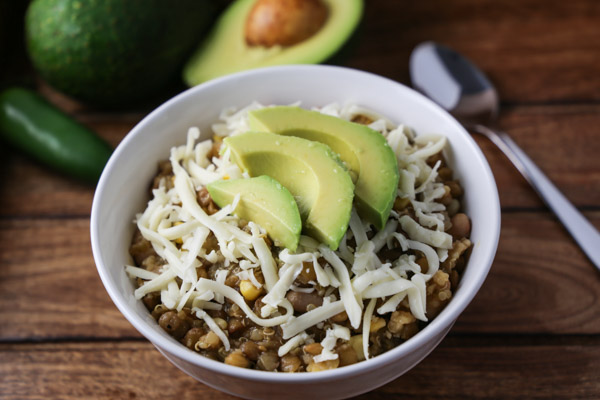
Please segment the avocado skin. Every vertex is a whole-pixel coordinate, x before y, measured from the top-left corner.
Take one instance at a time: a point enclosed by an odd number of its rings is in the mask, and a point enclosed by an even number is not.
[[[183,73],[183,80],[190,87],[220,76],[245,70],[276,65],[296,64],[341,63],[348,52],[352,51],[353,43],[344,49],[344,44],[351,38],[362,18],[365,0],[324,0],[330,9],[330,16],[322,29],[306,40],[290,46],[269,48],[262,46],[250,46],[246,43],[244,26],[249,13],[256,0],[236,0],[221,15],[212,29],[184,66]]]
[[[209,0],[85,0],[33,0],[26,14],[26,41],[28,52],[34,66],[43,78],[53,87],[77,99],[101,106],[118,107],[155,94],[167,85],[179,71],[183,62],[213,18],[216,8]]]

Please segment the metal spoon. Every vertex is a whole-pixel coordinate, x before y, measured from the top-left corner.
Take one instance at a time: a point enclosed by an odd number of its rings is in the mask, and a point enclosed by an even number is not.
[[[478,123],[483,120],[490,122],[496,117],[499,107],[498,95],[493,85],[481,71],[466,58],[449,48],[433,42],[426,42],[417,46],[411,55],[409,65],[410,73],[413,86],[453,114],[470,131],[484,135],[497,145],[527,180],[563,224],[595,266],[600,270],[600,234],[588,220],[581,214],[507,134]]]

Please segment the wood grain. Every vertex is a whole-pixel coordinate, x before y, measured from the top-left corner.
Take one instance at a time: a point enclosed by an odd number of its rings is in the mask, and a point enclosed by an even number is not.
[[[0,302],[0,322],[0,340],[45,340],[55,338],[93,337],[108,338],[139,336],[121,315],[111,301],[102,285],[93,261],[89,236],[89,222],[87,218],[79,219],[24,219],[4,221],[0,230]]]
[[[466,0],[449,3],[442,0],[401,3],[385,0],[369,0],[367,4],[365,17],[357,45],[346,63],[352,67],[369,71],[409,84],[408,59],[415,46],[424,41],[433,40],[450,46],[468,57],[482,69],[496,85],[503,101],[513,103],[546,103],[560,101],[579,102],[600,100],[600,76],[597,72],[600,61],[600,50],[597,45],[600,34],[600,2],[577,0],[565,2],[558,0],[525,0],[516,2],[511,0]]]
[[[531,345],[515,346],[509,336],[503,339],[504,344],[489,344],[484,341],[477,346],[471,348],[468,338],[452,337],[447,339],[433,353],[414,369],[405,375],[385,386],[371,393],[358,397],[362,399],[493,399],[538,399],[542,398],[563,399],[585,399],[594,398],[600,388],[597,378],[600,355],[600,349],[595,345]]]
[[[600,203],[600,157],[600,141],[596,140],[597,133],[594,127],[600,125],[600,105],[563,105],[510,108],[503,113],[499,123],[546,173],[574,204],[581,207],[598,207]],[[83,184],[49,170],[18,153],[7,155],[8,160],[0,169],[3,182],[0,186],[0,216],[80,216],[89,215],[93,194],[93,185]],[[506,208],[544,208],[543,204],[528,184],[498,149],[485,138],[474,136],[491,165],[497,182],[502,206]],[[137,113],[116,115],[100,113],[94,114],[81,113],[77,116],[81,122],[95,130],[115,147],[121,140],[143,116]]]
[[[94,265],[89,242],[89,217],[94,188],[57,174],[0,143],[0,349],[0,400],[60,399],[234,399],[197,382],[175,368],[141,337],[117,310],[103,288]],[[475,137],[492,167],[498,186],[503,211],[501,237],[496,259],[485,284],[439,348],[408,374],[358,399],[600,399],[600,275],[507,159],[485,138]],[[425,40],[434,40],[452,47],[475,61],[496,85],[503,103],[499,123],[570,199],[600,228],[600,143],[597,136],[600,123],[600,2],[593,0],[467,0],[410,2],[367,0],[361,29],[338,61],[409,85],[408,58],[415,45]],[[37,83],[38,90],[52,102],[115,146],[139,120],[171,94],[124,111],[103,111],[68,99],[33,76],[25,61],[12,69],[14,82]]]
[[[487,280],[472,303],[459,318],[454,329],[458,332],[497,333],[600,334],[600,315],[596,306],[600,300],[600,275],[554,218],[540,218],[538,214],[524,213],[515,213],[503,215],[501,235],[497,255]],[[600,213],[586,215],[600,228]]]
[[[600,157],[600,145],[595,127],[600,121],[600,107],[595,105],[585,106],[562,105],[554,106],[510,107],[503,112],[498,127],[507,132],[515,141],[570,200],[579,207],[598,207],[600,203]],[[502,206],[506,208],[514,208],[535,207],[542,204],[539,198],[504,155],[486,139],[476,137],[490,164],[497,182]]]
[[[92,258],[89,240],[89,223],[87,218],[27,219],[6,220],[0,227],[0,266],[0,321],[8,321],[0,325],[0,341],[39,340],[74,338],[105,338],[134,337],[139,335],[120,314],[103,289]],[[463,333],[497,333],[600,334],[600,316],[594,305],[598,303],[600,294],[600,282],[598,274],[556,221],[547,214],[529,213],[504,214],[498,254],[488,278],[481,291],[456,324],[454,330]],[[596,226],[600,226],[600,213],[589,214]]]
[[[95,185],[81,182],[54,171],[45,166],[33,161],[20,152],[14,150],[5,155],[5,160],[0,166],[0,178],[2,182],[0,186],[0,216],[22,217],[41,216],[57,216],[61,217],[89,215],[92,203]],[[77,119],[83,124],[93,130],[114,147],[116,146],[142,117],[138,114],[122,114],[118,116],[98,113],[90,115],[86,114],[78,115]]]
[[[591,399],[600,389],[600,347],[598,343],[568,345],[533,345],[511,346],[511,339],[506,339],[503,344],[485,344],[481,346],[469,346],[469,339],[454,336],[448,338],[424,361],[404,376],[358,399],[402,399],[407,398],[430,399],[517,399],[552,398]],[[84,398],[107,399],[206,399],[234,399],[190,378],[171,364],[148,342],[102,342],[96,343],[24,344],[0,344],[0,391],[4,400],[31,399],[79,399]],[[528,385],[520,384],[525,379]]]

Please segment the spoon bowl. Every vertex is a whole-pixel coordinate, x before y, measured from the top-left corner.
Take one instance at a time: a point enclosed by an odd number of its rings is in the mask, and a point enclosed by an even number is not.
[[[431,42],[426,42],[419,45],[412,53],[409,66],[413,86],[435,101],[445,109],[461,120],[469,120],[492,119],[496,117],[499,110],[499,100],[497,92],[491,82],[484,73],[468,60],[453,50],[445,46]]]
[[[417,46],[410,56],[409,68],[413,86],[455,116],[465,127],[468,131],[485,135],[503,152],[527,180],[566,228],[596,268],[600,270],[600,235],[595,228],[556,187],[515,142],[506,133],[488,127],[486,123],[493,122],[499,111],[499,97],[494,86],[481,70],[465,57],[448,47],[432,42],[426,42]]]

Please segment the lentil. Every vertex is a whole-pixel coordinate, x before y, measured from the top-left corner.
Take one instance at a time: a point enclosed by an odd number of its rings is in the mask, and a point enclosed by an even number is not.
[[[179,312],[169,309],[160,303],[160,292],[153,292],[143,296],[142,301],[162,328],[187,347],[209,358],[239,367],[284,372],[320,371],[353,364],[365,359],[362,337],[362,327],[355,329],[351,327],[347,313],[342,311],[320,324],[306,329],[307,338],[305,344],[292,349],[280,358],[277,353],[284,341],[281,327],[259,327],[247,317],[240,307],[227,297],[219,309],[206,311],[228,338],[231,348],[227,350],[216,333],[210,330],[205,322],[193,315],[188,307]],[[452,248],[438,270],[426,283],[426,309],[428,320],[436,316],[449,301],[459,281],[471,243],[468,238],[472,226],[466,214],[460,212],[463,190],[459,182],[452,179],[452,170],[446,166],[442,154],[436,154],[426,161],[432,167],[441,160],[436,182],[443,185],[444,193],[436,202],[446,205],[442,213],[445,231],[453,236]],[[369,353],[372,358],[400,344],[417,333],[424,323],[417,321],[411,311],[406,297],[392,313],[373,315],[369,329]],[[317,275],[312,261],[304,261],[294,283],[297,289],[287,291],[285,298],[291,304],[296,316],[321,306],[326,295],[339,299],[339,292],[329,287],[323,288],[317,284]],[[265,279],[260,268],[253,269],[254,278],[263,286],[257,287],[246,277],[240,279],[241,265],[231,263],[224,284],[240,292],[249,307],[260,317],[263,305]],[[157,254],[149,241],[136,229],[130,248],[130,252],[137,266],[151,272],[160,273],[166,262]],[[338,339],[333,350],[339,358],[316,363],[313,358],[323,352],[322,340],[333,323],[350,329],[350,340]],[[418,251],[403,251],[396,241],[395,246],[385,246],[377,254],[382,263],[392,263],[404,254],[410,255],[421,268],[421,273],[428,273],[429,266],[424,254]],[[198,277],[215,280],[217,271],[225,269],[222,261],[210,262],[199,256],[199,266],[195,269]],[[153,183],[172,189],[174,178],[170,162],[160,163],[159,172]],[[397,196],[393,205],[394,212],[417,219],[410,198]],[[196,193],[198,203],[209,216],[218,211],[207,190],[201,186]],[[220,251],[220,244],[211,231],[206,238],[203,247],[204,252]],[[217,157],[221,141],[213,143],[210,157]],[[251,225],[241,220],[238,227],[251,234]],[[355,239],[350,236],[346,244],[353,251],[357,248]],[[263,236],[268,248],[277,251],[268,236]],[[317,260],[322,268],[331,267],[322,256]],[[181,249],[186,237],[172,240]],[[376,232],[372,230],[366,233],[371,240]],[[423,194],[417,194],[416,200],[421,202]],[[360,122],[373,121],[365,116]],[[313,291],[308,293],[303,289],[313,287]],[[145,282],[138,279],[138,286]],[[406,234],[399,228],[398,233]],[[377,307],[383,303],[379,299]]]

